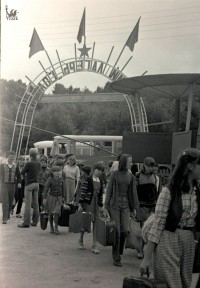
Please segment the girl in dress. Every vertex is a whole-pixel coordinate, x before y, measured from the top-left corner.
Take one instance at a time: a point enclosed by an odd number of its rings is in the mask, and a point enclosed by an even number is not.
[[[76,164],[76,159],[74,155],[71,155],[68,160],[68,164],[64,166],[63,171],[64,178],[65,192],[64,199],[65,197],[65,202],[69,204],[69,203],[73,201],[76,189],[79,181],[80,175],[80,170],[78,166]]]
[[[96,221],[99,214],[99,213],[103,211],[103,185],[102,181],[100,177],[104,169],[103,165],[100,163],[96,163],[93,167],[93,173],[90,177],[88,167],[86,170],[84,165],[82,168],[82,172],[84,175],[82,180],[81,189],[79,200],[79,211],[90,212],[92,213],[93,233],[93,239],[92,252],[95,254],[100,254],[100,253],[97,247],[96,232]],[[79,245],[79,249],[84,250],[85,250],[85,248],[83,240],[84,235],[84,231],[81,231],[80,234]]]
[[[43,203],[49,213],[50,217],[50,232],[59,235],[58,224],[59,217],[61,213],[61,207],[63,199],[63,180],[61,174],[62,173],[59,168],[58,166],[53,166],[50,172],[50,176],[47,181],[45,186],[44,193],[44,199]],[[55,224],[55,231],[54,228],[53,221]]]

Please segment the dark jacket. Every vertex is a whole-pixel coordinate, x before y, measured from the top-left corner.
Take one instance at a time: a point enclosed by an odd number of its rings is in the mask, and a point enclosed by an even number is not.
[[[157,201],[158,196],[157,181],[156,175],[154,173],[148,174],[147,174],[142,170],[136,174],[137,185],[137,189],[138,197],[140,204],[141,205],[149,207],[155,206]]]
[[[80,192],[79,203],[84,203],[84,202],[90,205],[92,201],[94,187],[93,184],[93,180],[91,175],[90,177],[82,178],[80,184]],[[100,180],[100,192],[98,195],[98,206],[101,207],[103,206],[103,183],[101,179]]]
[[[167,230],[174,233],[178,226],[179,221],[180,222],[183,211],[182,199],[181,195],[179,195],[176,193],[175,192],[173,196],[171,192],[171,194],[172,198],[171,203],[166,221],[165,228],[165,230]],[[197,193],[198,211],[195,221],[196,221],[195,230],[198,232],[200,232],[200,189],[197,187],[196,189]]]
[[[111,209],[118,209],[119,205],[118,199],[119,195],[119,190],[117,180],[117,176],[119,172],[118,170],[113,172],[112,171],[111,176],[107,187],[105,203],[105,207],[108,211]],[[127,193],[130,211],[133,212],[138,206],[138,202],[136,185],[136,181],[135,176],[133,176],[130,172],[130,182]]]

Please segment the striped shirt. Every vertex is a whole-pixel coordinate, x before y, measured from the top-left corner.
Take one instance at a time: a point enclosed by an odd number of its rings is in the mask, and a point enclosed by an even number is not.
[[[172,197],[171,196],[170,190],[166,187],[164,187],[161,192],[158,198],[155,211],[155,219],[150,231],[149,230],[148,239],[150,241],[158,244],[163,231],[165,228],[166,221],[168,214]],[[189,192],[191,193],[182,193],[182,200],[183,210],[180,222],[179,222],[178,226],[193,227],[195,226],[195,218],[197,214],[198,210],[198,206],[196,192],[196,188],[194,187],[192,191]]]

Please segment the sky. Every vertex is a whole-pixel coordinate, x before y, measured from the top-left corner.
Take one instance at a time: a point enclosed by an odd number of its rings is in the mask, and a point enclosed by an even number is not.
[[[27,75],[32,81],[43,71],[38,61],[40,60],[44,67],[49,67],[49,61],[44,51],[38,52],[29,59],[29,46],[34,27],[36,29],[41,40],[53,63],[58,62],[56,48],[62,60],[74,57],[74,42],[79,49],[83,45],[78,43],[77,38],[78,31],[84,8],[86,8],[86,45],[91,48],[95,41],[94,58],[106,61],[113,45],[114,47],[110,60],[110,65],[114,64],[136,23],[140,15],[139,38],[132,53],[126,46],[118,64],[121,69],[132,55],[133,57],[123,72],[127,77],[140,76],[147,70],[147,74],[186,73],[200,73],[200,0],[122,0],[39,0],[1,0],[1,21],[2,25],[1,44],[1,78],[8,80],[16,80],[20,79],[28,84]],[[84,72],[66,76],[56,82],[64,84],[67,88],[71,85],[82,89],[86,86],[91,90],[95,90],[97,86],[104,86],[108,80],[104,76],[94,73]],[[14,9],[18,11],[18,20],[6,20],[5,5],[9,10]],[[51,93],[54,84],[46,92]],[[91,56],[91,49],[88,56]]]

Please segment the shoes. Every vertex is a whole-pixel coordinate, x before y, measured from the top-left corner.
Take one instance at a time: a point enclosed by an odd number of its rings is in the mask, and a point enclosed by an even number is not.
[[[23,217],[19,214],[16,214],[16,218],[21,218]]]
[[[122,265],[123,264],[119,261],[114,261],[113,264],[118,267],[121,267]]]
[[[24,223],[20,223],[22,224],[18,224],[18,227],[21,228],[29,228],[30,226]]]
[[[55,229],[55,234],[57,235],[61,234],[60,233],[58,229]]]
[[[138,259],[143,259],[144,257],[144,256],[143,252],[137,252],[137,255]]]
[[[85,250],[86,249],[83,243],[82,243],[80,244],[79,245],[79,249],[81,250]]]
[[[96,248],[98,247],[92,247],[92,253],[96,254],[100,254],[100,251]]]
[[[3,220],[2,222],[3,224],[7,224],[7,220]]]
[[[50,233],[53,234],[55,233],[54,228],[52,225],[50,228]]]
[[[32,222],[31,225],[32,226],[36,227],[37,225],[37,224]]]

